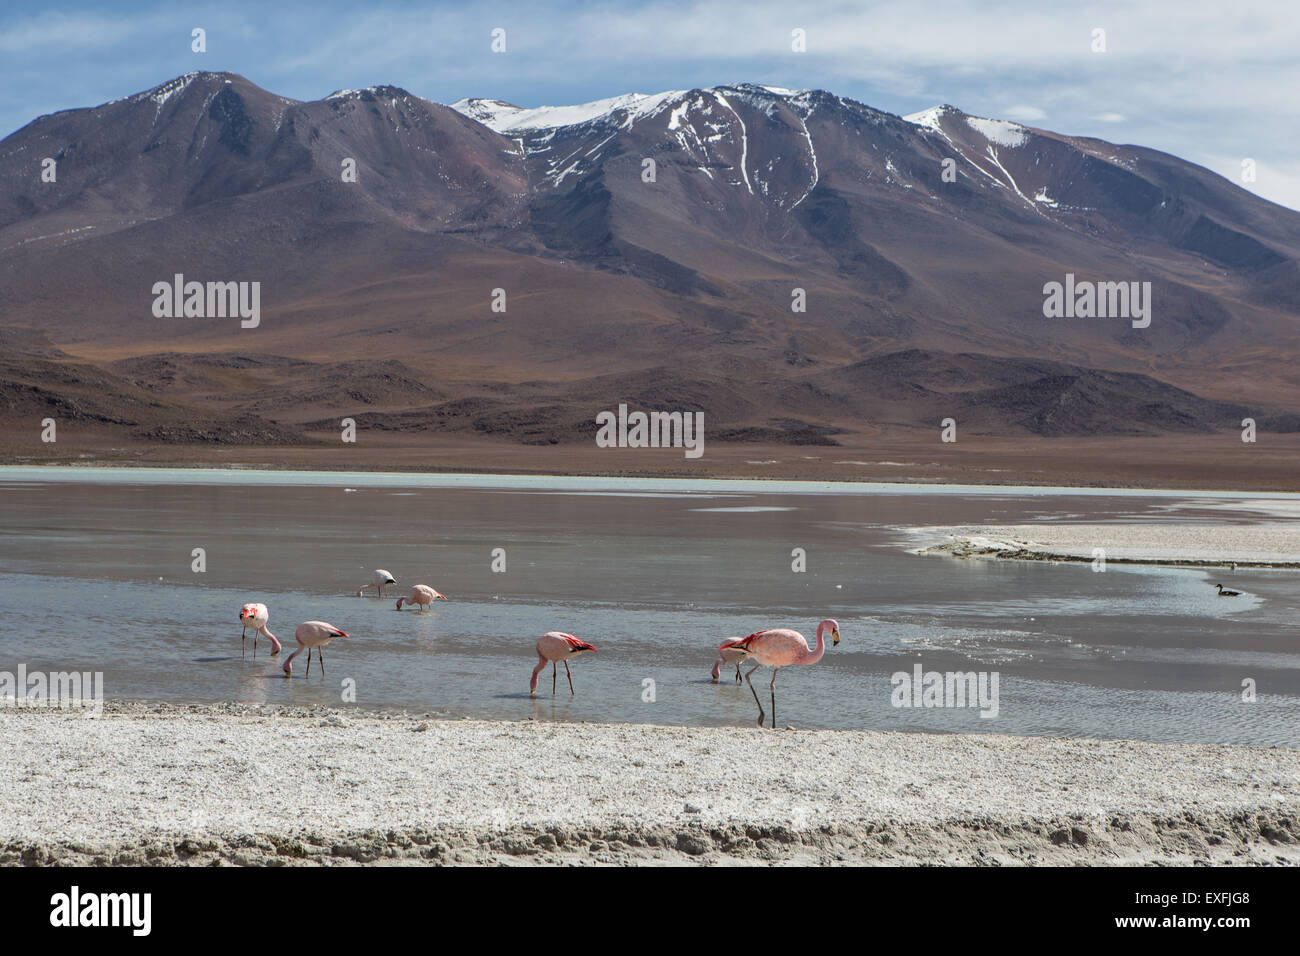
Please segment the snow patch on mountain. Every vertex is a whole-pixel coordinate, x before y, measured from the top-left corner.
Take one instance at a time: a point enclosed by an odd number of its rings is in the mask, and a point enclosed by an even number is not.
[[[1016,148],[1028,141],[1028,132],[1024,127],[1012,122],[1000,120],[993,120],[968,116],[965,121],[970,127],[980,133],[991,143],[1010,148]]]
[[[156,105],[155,118],[156,122],[164,104],[173,97],[182,92],[197,78],[204,74],[198,72],[189,72],[132,98],[132,102],[139,102],[146,98],[152,100]]]
[[[748,135],[743,121],[740,116],[730,105],[722,94],[715,92],[714,96],[720,104],[732,112],[740,126],[741,132],[742,152],[740,166],[745,185],[751,195],[755,193],[749,178],[746,168],[748,153]]]
[[[906,122],[941,133],[943,132],[940,121],[945,114],[953,108],[946,105],[940,105],[902,117]]]
[[[576,105],[523,108],[499,100],[468,98],[450,104],[451,108],[501,133],[509,133],[556,129],[592,123],[616,124],[621,128],[629,128],[636,120],[653,115],[670,105],[675,104],[669,117],[669,130],[676,131],[682,128],[689,110],[704,105],[704,98],[697,95],[693,101],[685,101],[693,92],[725,101],[724,93],[772,114],[783,99],[797,107],[807,109],[807,90],[793,91],[780,87],[749,84],[737,84],[695,91],[671,90],[653,94],[625,94]]]
[[[451,104],[451,108],[488,126],[499,133],[552,129],[580,125],[597,121],[621,121],[624,127],[628,126],[634,119],[651,114],[671,98],[682,95],[679,90],[656,94],[627,94],[575,105],[522,108],[497,100],[467,99]]]

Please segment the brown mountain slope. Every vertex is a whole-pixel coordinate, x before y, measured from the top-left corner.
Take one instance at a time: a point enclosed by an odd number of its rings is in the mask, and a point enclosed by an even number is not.
[[[562,125],[490,100],[445,107],[389,86],[342,92],[314,102],[287,101],[233,74],[190,74],[114,103],[41,117],[0,144],[0,311],[5,426],[27,429],[29,416],[60,400],[137,439],[201,441],[210,431],[173,428],[181,420],[267,422],[266,441],[286,441],[346,416],[393,435],[464,434],[530,442],[590,442],[593,414],[621,403],[703,412],[724,441],[839,442],[887,428],[931,429],[951,415],[974,433],[1011,436],[1161,435],[1236,429],[1246,414],[1285,432],[1300,404],[1294,328],[1300,311],[1300,217],[1167,154],[972,117],[946,106],[906,120],[824,91],[780,91],[745,84],[635,98],[576,112]],[[1151,282],[1151,326],[1135,329],[1127,318],[1044,319],[1042,287],[1071,273],[1080,280]],[[260,282],[260,324],[242,329],[237,318],[155,318],[153,286],[180,273],[190,280]],[[58,182],[41,182],[40,159],[57,159]],[[31,332],[49,335],[42,355]],[[807,310],[790,309],[799,289]],[[341,174],[355,160],[356,182]]]

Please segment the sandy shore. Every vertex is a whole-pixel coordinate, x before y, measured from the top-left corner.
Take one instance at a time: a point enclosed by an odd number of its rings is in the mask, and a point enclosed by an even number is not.
[[[97,719],[68,711],[0,709],[0,862],[113,864],[510,863],[586,864],[921,863],[972,864],[1063,863],[1300,863],[1300,750],[1006,737],[474,721],[322,710],[134,703],[110,705]]]
[[[1176,524],[1172,523],[1110,524],[1066,524],[1058,523],[993,527],[989,526],[942,529],[913,529],[919,533],[944,534],[949,541],[916,550],[921,554],[1051,561],[1093,561],[1095,548],[1103,549],[1106,562],[1123,563],[1227,567],[1234,563],[1242,567],[1300,568],[1300,522],[1262,521],[1256,524]]]

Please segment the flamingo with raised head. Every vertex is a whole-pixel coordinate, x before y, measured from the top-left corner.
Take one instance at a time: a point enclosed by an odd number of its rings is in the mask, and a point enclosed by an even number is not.
[[[744,660],[748,655],[743,649],[733,646],[734,642],[739,641],[741,638],[731,638],[718,648],[719,655],[713,667],[711,675],[713,683],[719,683],[721,668],[725,665],[735,664],[735,676],[737,684],[741,682],[740,662]]]
[[[776,726],[774,683],[777,671],[782,667],[794,665],[809,665],[817,663],[825,652],[824,632],[829,629],[837,646],[840,640],[837,621],[831,619],[823,619],[817,627],[815,647],[810,649],[804,636],[796,631],[784,628],[769,629],[756,632],[745,638],[727,642],[719,649],[736,648],[743,649],[746,656],[755,660],[756,665],[744,675],[759,708],[758,726],[762,726],[765,715],[757,694],[752,685],[751,674],[762,666],[773,667],[773,674],[770,686],[772,709],[772,728]]]
[[[241,659],[244,659],[246,651],[245,647],[246,633],[250,627],[254,629],[254,659],[256,659],[258,634],[264,635],[271,641],[273,658],[281,652],[281,644],[275,636],[268,630],[269,613],[265,604],[259,603],[246,603],[241,610],[239,616],[243,629],[241,633]]]
[[[539,658],[539,663],[533,670],[530,682],[530,695],[535,695],[539,675],[549,662],[553,667],[553,697],[556,692],[556,676],[559,662],[564,662],[571,689],[571,695],[575,694],[567,660],[587,652],[598,653],[594,646],[571,635],[563,632],[548,632],[537,641],[536,648]]]
[[[448,600],[445,596],[427,585],[414,585],[408,595],[396,601],[396,610],[401,611],[404,604],[417,605],[421,611],[438,599]]]
[[[328,623],[320,621],[308,621],[299,625],[295,632],[295,638],[299,646],[284,662],[282,668],[286,678],[291,677],[293,659],[306,648],[308,652],[306,676],[310,675],[311,649],[316,649],[322,677],[324,673],[322,647],[337,637],[349,637],[346,632]]]
[[[376,589],[379,597],[382,598],[382,588],[387,585],[396,583],[395,579],[390,572],[384,569],[377,569],[372,572],[370,583],[359,588],[357,592],[358,597],[362,596],[367,589],[372,587]]]

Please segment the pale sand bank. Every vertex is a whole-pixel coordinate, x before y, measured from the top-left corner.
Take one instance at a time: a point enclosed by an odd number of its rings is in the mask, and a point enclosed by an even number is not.
[[[991,557],[1025,560],[1066,561],[1093,561],[1095,548],[1104,549],[1106,562],[1226,567],[1235,562],[1239,567],[1300,568],[1300,521],[1241,524],[1198,524],[1148,523],[1083,524],[1046,523],[1030,525],[911,529],[914,533],[947,536],[950,541],[917,550],[921,554],[944,554],[959,557]]]
[[[427,862],[599,864],[736,863],[1178,863],[1251,864],[1300,863],[1300,750],[990,736],[435,720],[352,711],[116,703],[97,719],[69,712],[0,708],[0,862],[134,864]]]

